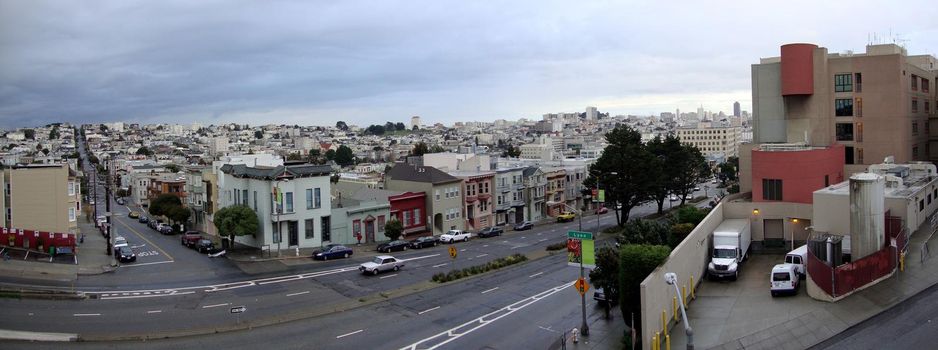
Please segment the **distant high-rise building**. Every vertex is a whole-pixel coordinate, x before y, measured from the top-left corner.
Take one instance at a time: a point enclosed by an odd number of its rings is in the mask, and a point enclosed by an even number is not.
[[[697,118],[702,121],[706,119],[706,113],[702,106],[702,104],[697,110]]]
[[[733,116],[739,117],[740,115],[741,117],[741,107],[739,102],[737,100],[733,105]]]
[[[591,106],[587,106],[589,107],[586,107],[586,119],[589,120],[596,120],[598,115],[598,111],[596,107]]]
[[[418,128],[419,130],[421,123],[421,121],[420,116],[412,116],[411,119],[411,129]]]

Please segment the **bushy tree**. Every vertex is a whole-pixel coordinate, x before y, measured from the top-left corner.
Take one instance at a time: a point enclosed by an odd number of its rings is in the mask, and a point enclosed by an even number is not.
[[[335,160],[336,155],[336,151],[332,149],[330,149],[326,151],[325,156],[327,160]]]
[[[400,221],[395,219],[390,219],[392,220],[387,221],[384,228],[384,234],[391,240],[398,240],[402,236],[403,232],[403,226]]]
[[[257,131],[254,131],[254,135],[255,139],[262,139],[264,134],[263,133],[263,132],[259,130],[255,130]]]
[[[671,226],[671,228],[668,240],[668,246],[672,248],[672,249],[676,247],[692,232],[696,225],[689,223],[679,223]]]
[[[404,123],[400,122],[399,122],[395,124],[395,129],[399,131],[407,130],[406,129],[406,127]]]
[[[443,146],[438,145],[435,145],[431,147],[427,153],[442,153],[447,151],[442,147]]]
[[[610,302],[604,303],[605,313],[607,319],[610,315],[610,303],[619,300],[619,265],[620,261],[619,252],[615,247],[609,246],[603,246],[596,250],[596,268],[592,270],[589,274],[591,284],[598,288],[602,288],[606,298]]]
[[[170,194],[162,194],[150,201],[148,211],[151,215],[158,216],[167,215],[171,208],[175,206],[182,206],[181,200],[177,196]]]
[[[619,233],[618,241],[624,244],[638,244],[661,245],[666,244],[669,236],[669,227],[666,225],[654,220],[637,219],[629,222],[624,225],[623,230]]]
[[[35,138],[35,130],[33,129],[24,129],[22,130],[25,138],[27,139],[34,140]]]
[[[732,183],[738,181],[739,157],[729,157],[726,162],[719,164],[719,171],[717,175],[718,179],[721,181],[723,186],[727,186],[728,183]]]
[[[347,131],[348,129],[348,125],[343,121],[337,121],[336,125],[336,129],[337,128],[343,131]]]
[[[260,224],[257,215],[250,207],[242,205],[231,205],[223,208],[217,211],[214,216],[214,223],[220,235],[229,235],[232,246],[237,236],[242,236],[253,235],[258,231]]]
[[[669,161],[669,165],[675,166],[677,172],[674,179],[674,187],[671,192],[679,195],[681,199],[681,205],[685,204],[687,195],[692,192],[694,187],[699,183],[707,180],[711,175],[710,167],[697,147],[689,144],[683,144],[678,156],[674,159]]]
[[[335,162],[341,166],[347,166],[355,164],[354,154],[352,150],[347,146],[341,145],[338,149],[335,155]]]
[[[589,168],[589,176],[584,182],[584,186],[596,188],[597,180],[606,192],[607,202],[611,202],[616,210],[617,223],[622,226],[627,222],[632,209],[642,204],[649,197],[649,192],[655,180],[655,173],[648,170],[648,164],[655,164],[655,156],[645,148],[641,140],[641,134],[636,130],[628,126],[618,126],[605,135],[608,144],[601,157]],[[621,205],[621,215],[618,209]]]
[[[429,153],[429,148],[427,144],[422,141],[421,141],[416,144],[415,145],[411,152],[411,155],[416,156],[421,156],[427,153]]]
[[[136,150],[135,154],[138,155],[151,156],[153,153],[148,147],[144,146],[141,147]]]
[[[694,206],[682,206],[675,212],[673,216],[676,223],[687,223],[691,224],[695,226],[701,222],[706,216],[710,212],[707,210],[698,208]]]
[[[620,266],[625,268],[619,268],[620,309],[628,325],[631,321],[631,314],[634,314],[634,320],[641,320],[641,302],[640,285],[643,280],[659,266],[666,261],[670,253],[670,247],[659,245],[622,245],[620,252]],[[641,322],[629,325],[640,334]]]

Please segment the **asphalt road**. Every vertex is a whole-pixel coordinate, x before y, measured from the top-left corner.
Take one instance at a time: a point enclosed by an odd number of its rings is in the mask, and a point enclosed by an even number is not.
[[[106,343],[86,342],[63,344],[10,342],[2,345],[6,349],[65,348],[125,348],[144,349],[208,347],[237,349],[266,347],[285,348],[362,348],[366,349],[431,348],[449,349],[482,348],[503,349],[548,348],[559,341],[559,331],[579,326],[579,296],[571,285],[578,274],[577,268],[566,266],[564,255],[560,254],[492,274],[355,309],[316,318],[223,334],[137,342]],[[279,304],[271,302],[249,304],[246,314],[272,308],[279,310],[310,307],[324,307],[321,303],[308,300],[306,294]],[[603,310],[590,299],[588,310],[590,319],[601,317]],[[220,317],[235,318],[225,309],[201,309],[205,313],[216,313]],[[164,321],[186,322],[184,317],[167,314],[158,316]],[[125,321],[109,322],[109,328]]]
[[[850,328],[820,344],[811,348],[813,349],[936,349],[935,341],[938,337],[938,291],[937,284],[904,301],[880,314]]]

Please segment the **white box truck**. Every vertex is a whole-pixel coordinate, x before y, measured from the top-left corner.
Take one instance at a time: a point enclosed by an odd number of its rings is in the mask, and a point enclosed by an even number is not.
[[[751,240],[751,225],[748,219],[729,219],[724,221],[713,231],[713,249],[711,257],[711,261],[708,266],[708,273],[710,277],[729,277],[736,281],[739,271],[739,264],[748,258],[749,251]]]

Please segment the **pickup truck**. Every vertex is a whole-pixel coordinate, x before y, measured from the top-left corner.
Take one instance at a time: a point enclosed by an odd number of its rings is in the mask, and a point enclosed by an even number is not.
[[[440,241],[446,243],[453,243],[460,240],[468,242],[470,234],[467,232],[460,230],[450,230],[440,236]]]
[[[195,247],[196,243],[202,238],[200,233],[196,231],[187,231],[181,235],[181,244],[188,247]]]

